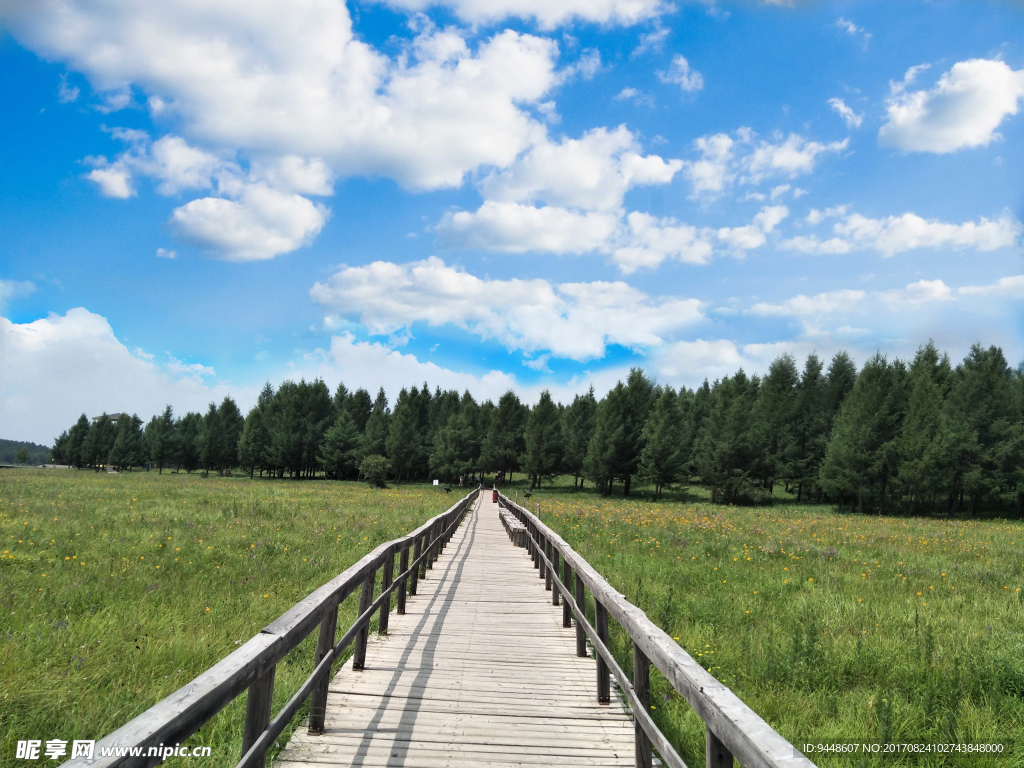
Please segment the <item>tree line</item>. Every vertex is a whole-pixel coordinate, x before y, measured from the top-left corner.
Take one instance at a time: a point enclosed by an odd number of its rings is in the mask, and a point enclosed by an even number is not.
[[[999,348],[976,345],[956,367],[929,341],[909,363],[876,354],[859,371],[847,353],[836,354],[828,365],[811,353],[800,370],[793,355],[777,357],[763,377],[739,372],[693,389],[657,385],[639,368],[598,400],[592,390],[563,405],[545,391],[531,408],[510,390],[496,402],[478,402],[467,392],[415,386],[401,390],[392,407],[382,388],[373,398],[366,389],[349,390],[341,383],[332,394],[322,380],[267,384],[245,418],[231,398],[176,419],[170,406],[145,424],[136,416],[122,415],[115,426],[106,415],[92,422],[84,415],[55,441],[53,460],[81,467],[141,467],[207,472],[241,468],[252,476],[352,479],[455,482],[476,475],[493,474],[498,482],[523,472],[535,487],[561,473],[573,476],[575,488],[589,480],[604,494],[629,493],[638,483],[651,488],[655,498],[667,487],[696,482],[709,488],[715,503],[769,502],[781,487],[797,501],[829,502],[866,513],[942,514],[1021,511],[1024,500],[1024,367],[1012,370]]]

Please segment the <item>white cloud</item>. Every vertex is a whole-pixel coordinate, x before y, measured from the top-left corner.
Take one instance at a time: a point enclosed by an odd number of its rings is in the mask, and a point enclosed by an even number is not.
[[[2,310],[10,301],[28,296],[36,291],[36,287],[34,283],[30,281],[17,281],[0,279],[0,310]]]
[[[758,303],[751,306],[745,313],[754,315],[770,317],[812,316],[830,313],[838,310],[849,309],[863,301],[867,294],[862,290],[845,290],[820,293],[814,296],[798,295],[780,304]]]
[[[62,74],[59,81],[58,88],[58,101],[61,103],[70,103],[76,101],[80,94],[80,89],[76,86],[68,85],[67,74]]]
[[[739,368],[744,367],[750,370],[749,361],[744,357],[735,343],[726,339],[710,340],[699,339],[690,341],[678,341],[666,346],[658,351],[654,358],[657,373],[663,378],[693,386],[698,384],[704,379],[714,380],[735,374]]]
[[[543,29],[551,29],[575,21],[626,26],[657,17],[671,8],[671,4],[656,0],[384,0],[391,6],[412,11],[424,11],[433,6],[449,7],[462,20],[475,24],[489,24],[513,17],[533,20]]]
[[[174,210],[170,223],[172,230],[184,240],[202,248],[213,249],[215,253],[230,261],[267,260],[307,244],[319,233],[329,216],[328,209],[299,195],[280,192],[258,183],[245,185],[237,200],[209,197],[194,200]]]
[[[880,292],[876,295],[894,312],[908,306],[914,306],[935,301],[948,301],[953,299],[951,289],[940,279],[934,280],[920,280],[909,284],[902,289]]]
[[[311,289],[311,298],[333,311],[356,318],[374,335],[389,335],[420,322],[435,327],[450,324],[527,353],[546,352],[556,357],[583,360],[602,358],[609,343],[640,350],[661,345],[670,333],[703,320],[701,301],[680,298],[654,299],[623,282],[553,283],[540,279],[485,280],[448,265],[433,256],[425,260],[402,265],[378,261],[363,267],[347,267]]]
[[[226,165],[236,178],[232,157],[252,158],[251,179],[288,194],[329,194],[333,178],[357,175],[389,177],[411,191],[458,187],[469,174],[483,167],[506,168],[531,147],[546,140],[545,123],[533,115],[544,104],[554,107],[545,97],[571,74],[590,76],[600,60],[590,51],[567,70],[557,71],[558,44],[550,39],[505,29],[471,46],[464,34],[452,28],[440,30],[417,18],[418,34],[391,58],[355,36],[347,6],[335,0],[297,0],[286,5],[215,0],[197,6],[112,0],[99,6],[85,0],[18,4],[9,14],[10,29],[25,46],[86,76],[107,110],[140,100],[157,124],[175,126],[178,136],[159,139],[145,150],[130,150],[121,162],[105,163],[88,174],[105,195],[124,197],[133,195],[132,174],[153,175],[167,194],[206,187]],[[551,21],[573,17],[622,22],[655,16],[661,4],[643,0],[587,2],[571,7],[563,3],[536,3],[537,19]],[[516,9],[532,15],[528,5],[459,4],[466,13],[504,16]],[[245,206],[240,192],[226,194],[213,183],[217,195]],[[222,201],[216,207],[227,212],[238,208]]]
[[[48,444],[62,431],[70,427],[82,412],[92,417],[103,412],[134,412],[145,418],[161,411],[169,402],[180,415],[187,410],[204,410],[210,401],[218,401],[230,393],[244,410],[254,401],[259,389],[231,387],[223,383],[204,384],[193,377],[179,377],[148,359],[146,354],[134,354],[117,339],[106,319],[83,308],[71,309],[63,316],[53,314],[34,322],[18,324],[0,316],[0,420],[8,437]]]
[[[905,151],[949,153],[960,149],[985,146],[1000,137],[996,130],[1007,116],[1017,114],[1020,99],[1024,96],[1024,70],[1014,70],[1000,60],[972,59],[956,63],[930,90],[907,91],[924,66],[912,67],[901,82],[892,84],[887,106],[887,121],[879,131],[879,143]]]
[[[992,296],[1005,296],[1018,299],[1024,299],[1024,275],[1016,275],[998,279],[995,283],[981,286],[964,286],[959,289],[960,294],[969,295]]]
[[[702,90],[704,85],[702,73],[692,69],[684,56],[677,54],[673,58],[668,71],[657,71],[657,76],[663,83],[677,84],[684,93],[691,93]]]
[[[846,205],[820,211],[812,208],[805,221],[814,226],[827,218],[838,218],[833,227],[834,237],[822,241],[815,235],[794,237],[783,242],[780,247],[811,255],[848,253],[853,250],[874,249],[886,257],[918,248],[989,251],[1018,247],[1024,232],[1024,225],[1006,209],[998,219],[980,218],[977,222],[971,221],[956,224],[925,218],[911,212],[883,218],[870,218],[857,213],[850,213]]]
[[[774,230],[777,225],[789,215],[789,209],[783,205],[763,207],[750,224],[739,227],[723,227],[718,229],[716,234],[719,241],[735,252],[740,253],[762,247],[766,242],[766,235]]]
[[[779,247],[785,250],[791,250],[810,255],[827,255],[844,254],[850,252],[853,247],[849,241],[837,237],[821,240],[812,234],[811,236],[797,236],[783,241]]]
[[[480,189],[486,199],[501,202],[544,202],[556,206],[608,211],[620,207],[625,193],[634,186],[669,183],[682,166],[681,160],[663,160],[659,155],[642,155],[640,147],[632,133],[622,125],[615,129],[599,128],[588,131],[579,139],[564,138],[558,143],[547,141],[538,144],[508,168],[491,174],[481,181]]]
[[[670,218],[657,218],[647,213],[631,212],[626,218],[626,230],[620,237],[621,243],[612,249],[612,257],[623,273],[630,274],[641,268],[655,268],[668,258],[692,264],[707,264],[713,253],[708,232]]]
[[[734,137],[724,133],[703,136],[695,140],[693,146],[700,155],[698,160],[684,161],[684,172],[692,186],[692,198],[715,197],[734,184],[757,185],[768,179],[781,177],[790,179],[812,172],[821,155],[843,152],[848,145],[848,140],[826,143],[811,141],[797,134],[791,134],[786,138],[776,134],[771,140],[759,139],[751,129],[744,127],[736,131]]]
[[[131,172],[124,168],[113,166],[108,166],[95,169],[85,175],[87,179],[97,184],[103,196],[123,199],[133,197],[136,193],[131,183]]]
[[[828,100],[829,105],[843,120],[847,128],[853,130],[861,127],[863,120],[863,114],[858,114],[840,98],[835,97]]]
[[[866,51],[870,39],[872,35],[864,30],[864,28],[857,25],[853,22],[841,17],[836,21],[835,26],[849,35],[856,38],[860,39],[863,47]]]
[[[639,42],[635,49],[630,53],[631,57],[636,57],[648,52],[660,52],[663,48],[665,41],[669,35],[671,30],[659,23],[649,32],[640,34],[639,38]]]
[[[160,258],[173,259],[177,258],[177,252],[173,250],[169,250],[161,247],[158,247],[156,251],[156,256]]]
[[[791,134],[783,140],[772,142],[760,142],[746,160],[743,170],[749,177],[751,183],[759,183],[762,179],[774,176],[794,177],[801,174],[807,174],[812,171],[819,155],[826,153],[839,153],[848,146],[849,139],[825,144],[809,140],[797,134]]]
[[[638,89],[631,87],[625,87],[614,98],[614,100],[622,101],[626,100],[630,101],[639,106],[644,106],[653,107],[655,102],[652,96]]]
[[[459,211],[448,214],[437,227],[442,245],[455,248],[485,248],[490,250],[517,253],[532,251],[545,251],[558,254],[579,254],[601,248],[615,232],[618,225],[618,215],[614,213],[592,212],[582,213],[552,206],[537,207],[511,202],[496,202],[487,200],[475,212]]]
[[[1017,246],[1024,231],[1024,226],[1007,210],[999,218],[992,221],[982,216],[978,222],[970,221],[958,224],[926,219],[912,213],[878,219],[866,217],[853,212],[834,226],[835,234],[848,240],[855,246],[874,248],[887,257],[909,250],[920,248],[947,248],[957,250],[969,249],[987,251]]]

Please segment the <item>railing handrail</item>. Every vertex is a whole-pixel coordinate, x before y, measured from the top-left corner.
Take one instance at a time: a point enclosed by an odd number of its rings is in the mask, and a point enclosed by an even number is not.
[[[569,586],[557,579],[557,569],[546,556],[537,538],[538,532],[553,547],[600,604],[623,628],[634,643],[699,715],[707,727],[745,768],[814,768],[814,764],[726,687],[702,667],[666,633],[654,624],[640,608],[631,604],[561,537],[526,508],[499,494],[502,505],[511,510],[526,524],[528,534],[538,547],[538,554],[546,563],[550,575],[577,614],[582,617],[582,606],[576,606]],[[594,631],[583,617],[582,628]]]
[[[438,524],[460,516],[479,493],[477,488],[443,512],[430,519],[409,534],[381,544],[333,579],[317,589],[265,627],[253,638],[192,680],[96,743],[93,760],[74,758],[63,763],[68,768],[111,768],[122,765],[149,765],[161,761],[147,756],[146,750],[161,744],[171,746],[184,741],[255,682],[262,679],[356,589],[365,584],[388,559],[411,548],[437,530]],[[427,560],[442,538],[438,536],[427,543],[412,565],[394,581],[394,587],[403,584],[420,562]],[[102,747],[142,747],[142,757],[128,755],[99,757]],[[360,605],[360,614],[346,636],[366,627],[373,612]],[[300,695],[318,674],[324,674],[318,658],[316,669],[300,690]],[[333,660],[345,646],[336,649],[332,637]],[[384,596],[371,606],[375,611]]]

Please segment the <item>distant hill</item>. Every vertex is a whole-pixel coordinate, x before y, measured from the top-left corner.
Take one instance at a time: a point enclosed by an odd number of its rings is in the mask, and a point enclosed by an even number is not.
[[[8,440],[0,439],[0,464],[12,464],[16,463],[16,454],[23,447],[27,447],[29,453],[28,464],[36,465],[46,463],[50,452],[49,447],[29,442]]]

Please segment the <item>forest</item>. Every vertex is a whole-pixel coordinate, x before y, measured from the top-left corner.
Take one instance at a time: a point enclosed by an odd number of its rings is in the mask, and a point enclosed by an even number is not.
[[[366,389],[349,390],[341,383],[332,394],[323,381],[285,381],[276,390],[268,383],[245,417],[230,396],[206,411],[176,417],[171,406],[146,422],[124,414],[115,425],[106,415],[92,421],[85,415],[54,441],[52,461],[77,467],[220,472],[241,468],[252,477],[369,479],[372,483],[438,480],[453,484],[474,475],[492,474],[499,483],[525,473],[534,488],[556,475],[570,475],[579,489],[588,481],[601,493],[630,495],[640,485],[658,498],[664,490],[696,483],[707,487],[714,503],[770,503],[783,488],[788,502],[830,503],[862,513],[920,515],[1021,515],[1024,498],[1024,366],[1012,369],[1000,348],[975,345],[957,366],[929,341],[909,363],[876,354],[858,371],[850,355],[838,352],[826,366],[814,353],[800,367],[792,355],[777,357],[763,377],[739,372],[693,389],[657,385],[638,367],[599,400],[592,389],[567,404],[555,403],[547,390],[531,408],[510,390],[497,401],[478,403],[469,393],[413,386],[400,391],[392,407],[382,387],[373,398]]]

